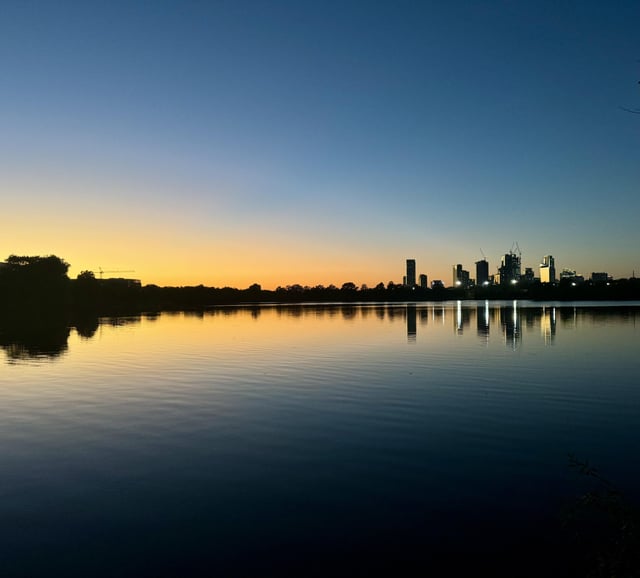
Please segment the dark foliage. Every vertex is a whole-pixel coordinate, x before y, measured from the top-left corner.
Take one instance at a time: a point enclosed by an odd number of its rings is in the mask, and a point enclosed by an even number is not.
[[[36,256],[32,257],[11,255],[0,269],[0,310],[13,310],[17,308],[26,309],[30,311],[66,307],[68,299],[69,281],[67,274],[69,266],[65,261],[53,255],[42,257]]]
[[[565,528],[569,531],[575,556],[574,570],[576,575],[593,578],[640,577],[640,513],[635,505],[631,504],[619,490],[586,460],[582,461],[571,455],[569,455],[569,466],[591,481],[593,486],[585,493],[579,496],[564,512],[563,521]]]

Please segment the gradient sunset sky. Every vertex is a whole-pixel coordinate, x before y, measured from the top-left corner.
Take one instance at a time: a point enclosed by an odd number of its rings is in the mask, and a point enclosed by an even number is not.
[[[525,266],[537,267],[543,254],[555,255],[557,268],[570,267],[587,276],[593,271],[606,271],[618,278],[640,273],[640,117],[621,108],[640,108],[640,1],[523,2],[183,1],[19,1],[0,3],[0,51],[3,83],[0,92],[0,260],[11,254],[58,255],[71,263],[71,277],[83,270],[129,270],[145,284],[233,286],[264,285],[401,282],[406,258],[416,258],[418,272],[451,283],[451,265],[461,263],[473,273],[482,248],[494,273],[500,257],[518,241]]]

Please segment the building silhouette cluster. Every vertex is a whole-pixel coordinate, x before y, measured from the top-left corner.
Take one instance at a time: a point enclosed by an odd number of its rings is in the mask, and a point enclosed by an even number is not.
[[[525,267],[523,272],[521,252],[518,247],[517,253],[511,250],[502,256],[495,272],[490,274],[489,262],[485,257],[481,260],[475,262],[475,277],[460,263],[453,265],[451,285],[447,285],[441,280],[432,280],[431,289],[448,287],[456,289],[467,289],[475,287],[503,286],[508,287],[538,283],[549,285],[555,285],[560,282],[565,282],[575,286],[585,282],[585,277],[577,273],[574,269],[565,268],[557,275],[554,256],[544,254],[538,267],[538,274],[532,267]],[[403,278],[403,285],[411,288],[418,287],[427,288],[427,274],[421,274],[419,278],[419,284],[416,283],[416,259],[406,259],[406,274]],[[613,280],[607,272],[592,272],[588,280],[594,283],[607,283]]]

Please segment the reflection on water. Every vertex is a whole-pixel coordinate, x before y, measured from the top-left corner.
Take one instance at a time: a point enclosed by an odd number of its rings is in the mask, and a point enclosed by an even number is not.
[[[587,457],[635,498],[640,487],[640,460],[633,449],[640,446],[640,405],[637,306],[479,301],[448,303],[223,307],[208,311],[97,319],[1,320],[0,345],[5,355],[0,383],[0,567],[5,576],[310,576],[405,575],[468,576],[500,563],[511,570],[487,575],[540,576],[554,563],[557,515],[565,499],[577,495],[576,483],[566,468],[566,453]]]
[[[556,332],[556,307],[543,307],[542,310],[541,323],[540,325],[542,334],[545,344],[551,344],[555,338]]]
[[[490,313],[489,302],[485,301],[484,303],[480,304],[476,307],[476,326],[477,336],[486,343],[489,339],[490,333]]]
[[[37,318],[26,316],[0,320],[0,345],[11,362],[30,359],[47,358],[51,360],[66,353],[71,328],[83,339],[92,339],[101,326],[116,327],[140,323],[141,319],[151,322],[163,317],[212,318],[242,316],[248,313],[252,319],[257,321],[266,313],[275,314],[277,318],[314,319],[318,320],[340,318],[346,322],[364,321],[372,316],[381,321],[406,324],[407,342],[416,343],[420,332],[424,334],[435,330],[438,324],[445,326],[449,323],[454,334],[462,336],[475,324],[478,340],[488,343],[492,337],[499,335],[506,347],[515,351],[520,345],[525,332],[530,339],[540,336],[546,345],[552,345],[556,337],[558,320],[564,329],[576,328],[579,323],[603,324],[610,321],[635,323],[640,308],[639,304],[600,303],[596,305],[574,304],[555,304],[511,301],[505,302],[468,302],[458,301],[433,304],[325,304],[222,307],[205,311],[170,312],[121,317],[83,317],[68,321],[61,317]]]
[[[417,327],[416,306],[412,304],[408,304],[406,307],[407,321],[407,336],[409,342],[415,342],[417,334]]]
[[[67,352],[69,329],[65,320],[57,317],[34,317],[25,315],[3,319],[0,323],[0,347],[5,351],[8,362],[13,363],[31,359],[53,359]]]

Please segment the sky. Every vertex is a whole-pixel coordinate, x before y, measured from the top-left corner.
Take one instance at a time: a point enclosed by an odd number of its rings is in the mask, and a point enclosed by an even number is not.
[[[63,1],[1,0],[0,9],[0,260],[10,255],[57,255],[71,264],[71,278],[84,270],[127,271],[104,276],[126,276],[161,285],[262,286],[401,283],[407,257],[416,259],[416,271],[450,284],[452,265],[460,263],[473,273],[484,252],[494,273],[502,255],[518,245],[524,266],[537,268],[543,255],[554,255],[557,269],[571,268],[586,276],[599,270],[620,278],[640,273],[640,117],[622,109],[640,108],[640,4],[636,1],[525,2],[333,1]]]

